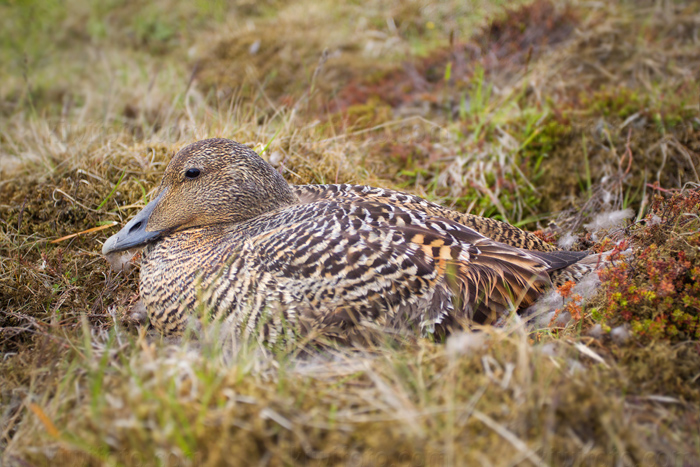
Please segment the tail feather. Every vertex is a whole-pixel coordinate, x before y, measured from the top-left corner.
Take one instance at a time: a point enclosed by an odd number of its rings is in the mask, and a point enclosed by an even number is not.
[[[551,272],[563,269],[582,260],[590,255],[590,252],[558,251],[551,252],[527,251],[532,255],[544,261],[547,265],[547,272]]]
[[[485,324],[490,323],[513,308],[521,308],[531,305],[547,286],[551,284],[547,270],[550,264],[538,256],[488,239],[478,241],[474,246],[479,250],[469,261],[460,263],[457,275],[459,286],[458,294],[462,303],[462,308],[476,323]]]
[[[559,286],[568,281],[572,281],[577,282],[590,272],[604,268],[611,263],[610,257],[614,249],[606,252],[598,254],[588,254],[578,261],[563,268],[553,271],[551,274],[552,281],[555,286]],[[626,258],[632,254],[632,249],[622,251],[621,256]]]

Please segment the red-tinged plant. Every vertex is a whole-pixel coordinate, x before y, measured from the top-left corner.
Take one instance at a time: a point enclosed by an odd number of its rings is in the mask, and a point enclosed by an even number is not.
[[[628,323],[637,335],[646,339],[662,339],[677,340],[700,339],[700,254],[700,190],[667,192],[666,196],[656,195],[645,223],[635,228],[632,234],[633,258],[631,262],[617,261],[619,255],[628,246],[620,244],[611,254],[612,266],[599,271],[604,293],[601,317],[612,324]]]

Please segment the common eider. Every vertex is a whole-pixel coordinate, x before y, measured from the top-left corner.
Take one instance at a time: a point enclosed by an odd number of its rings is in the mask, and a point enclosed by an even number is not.
[[[102,251],[105,256],[144,245],[140,274],[140,294],[153,326],[165,334],[180,334],[196,310],[204,310],[214,318],[226,321],[239,337],[260,336],[271,342],[312,332],[348,340],[368,329],[392,332],[411,329],[426,335],[443,335],[466,323],[490,324],[517,309],[529,307],[552,281],[550,277],[583,259],[587,253],[558,251],[534,235],[497,220],[459,213],[412,195],[385,189],[351,185],[289,185],[279,172],[246,146],[227,139],[208,139],[186,146],[177,153],[167,167],[155,198],[117,233],[105,242]]]

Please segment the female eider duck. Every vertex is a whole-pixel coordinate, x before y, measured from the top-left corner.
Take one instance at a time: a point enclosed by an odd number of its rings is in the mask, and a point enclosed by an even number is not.
[[[145,245],[140,273],[140,294],[153,326],[165,334],[180,334],[198,306],[230,324],[239,336],[263,335],[269,341],[311,331],[341,339],[350,339],[363,329],[394,331],[398,328],[420,329],[423,334],[444,334],[463,323],[492,323],[514,309],[528,307],[551,282],[550,276],[585,257],[586,253],[557,251],[536,236],[496,220],[459,213],[412,195],[367,186],[341,185],[290,186],[276,170],[245,145],[225,139],[208,139],[191,144],[178,152],[167,167],[155,199],[103,245],[102,253],[107,255]]]

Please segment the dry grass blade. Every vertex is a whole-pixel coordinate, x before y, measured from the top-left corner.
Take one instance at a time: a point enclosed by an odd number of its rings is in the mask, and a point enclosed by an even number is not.
[[[91,233],[103,230],[114,226],[119,223],[115,221],[108,224],[92,228],[78,232],[64,236],[58,239],[53,240],[49,243],[58,243],[84,234]]]
[[[29,408],[39,419],[44,426],[49,435],[55,438],[59,438],[60,434],[59,431],[51,420],[42,409],[41,407],[34,403],[30,403]]]
[[[480,421],[516,448],[520,452],[526,455],[529,460],[536,466],[544,466],[548,465],[533,451],[527,446],[527,444],[510,431],[490,417],[479,411],[473,411],[472,416]]]

